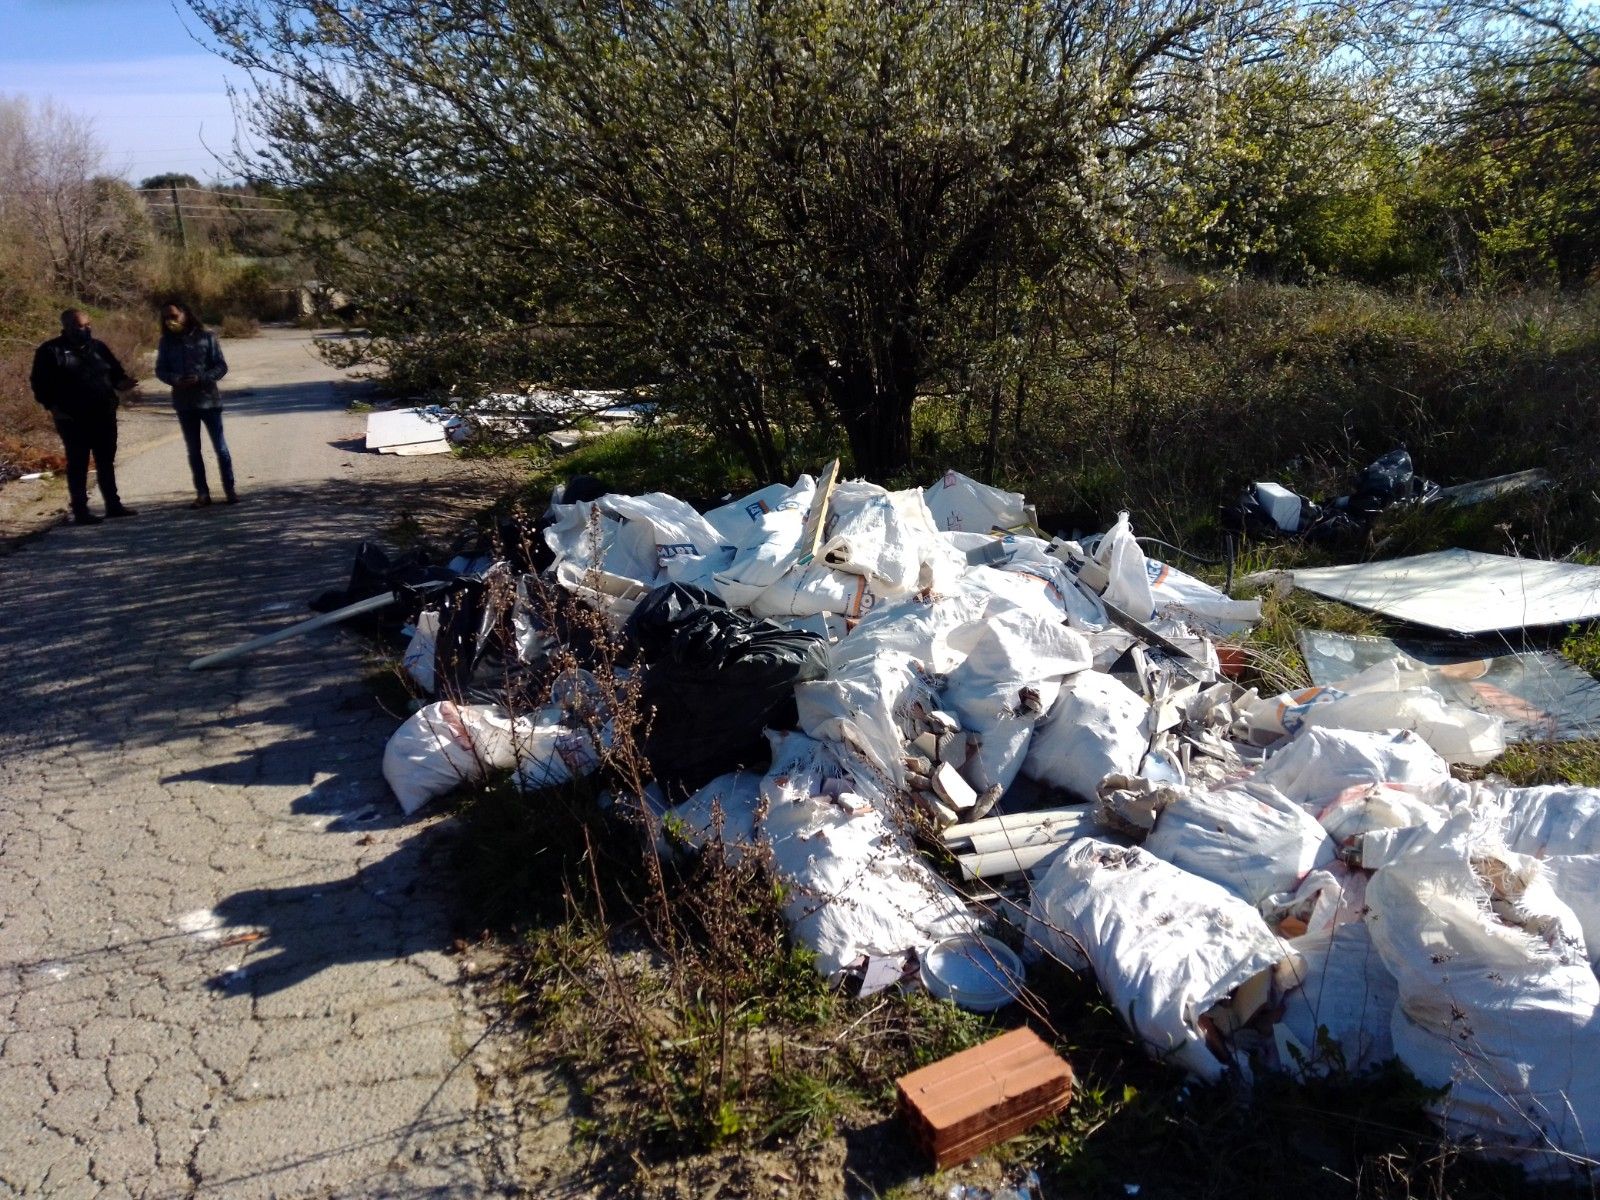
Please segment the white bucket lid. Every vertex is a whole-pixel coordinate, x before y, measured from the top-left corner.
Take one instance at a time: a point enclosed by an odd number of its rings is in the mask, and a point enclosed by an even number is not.
[[[1024,970],[1016,954],[996,939],[980,934],[961,934],[934,943],[921,957],[921,978],[930,993],[971,1011],[988,1012],[1004,1007],[1020,996]]]

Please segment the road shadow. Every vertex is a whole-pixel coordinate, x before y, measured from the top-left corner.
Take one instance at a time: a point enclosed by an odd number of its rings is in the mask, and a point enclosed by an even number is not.
[[[326,736],[329,716],[360,700],[361,649],[336,627],[291,640],[210,671],[190,672],[188,661],[313,616],[306,603],[315,593],[345,585],[357,546],[365,539],[383,540],[385,522],[400,513],[459,509],[459,483],[449,479],[409,480],[390,489],[381,482],[342,479],[248,491],[239,505],[190,510],[185,502],[144,504],[136,518],[88,527],[60,526],[0,561],[0,619],[5,622],[7,703],[0,707],[0,746],[150,747],[197,730],[234,725]]]
[[[226,927],[247,927],[263,935],[242,965],[211,976],[205,985],[215,992],[260,998],[288,989],[331,967],[369,962],[389,962],[425,952],[449,950],[458,935],[450,916],[451,906],[436,902],[439,896],[450,895],[456,835],[450,822],[425,827],[399,845],[391,854],[340,880],[245,889],[222,899],[211,909]]]

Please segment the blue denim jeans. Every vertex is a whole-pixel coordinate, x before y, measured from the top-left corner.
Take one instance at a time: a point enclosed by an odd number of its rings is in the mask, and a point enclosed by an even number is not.
[[[193,483],[198,496],[209,497],[209,490],[204,462],[202,458],[200,433],[202,424],[209,435],[217,461],[224,493],[232,495],[235,487],[231,456],[224,438],[221,408],[207,409],[178,409],[177,414],[186,444]]]

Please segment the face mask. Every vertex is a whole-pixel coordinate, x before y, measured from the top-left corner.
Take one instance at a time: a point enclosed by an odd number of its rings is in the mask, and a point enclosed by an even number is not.
[[[183,332],[184,324],[181,319],[168,319],[163,322],[163,327],[167,333],[177,334]]]
[[[79,327],[66,331],[68,340],[80,345],[87,345],[92,339],[92,329],[88,327]]]

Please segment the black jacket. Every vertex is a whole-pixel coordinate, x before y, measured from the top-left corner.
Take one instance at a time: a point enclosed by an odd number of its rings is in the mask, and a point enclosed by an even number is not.
[[[30,378],[31,387],[38,402],[57,416],[77,420],[90,420],[112,416],[118,404],[117,386],[133,384],[132,379],[105,343],[92,338],[85,344],[60,336],[41,345],[35,353]]]

